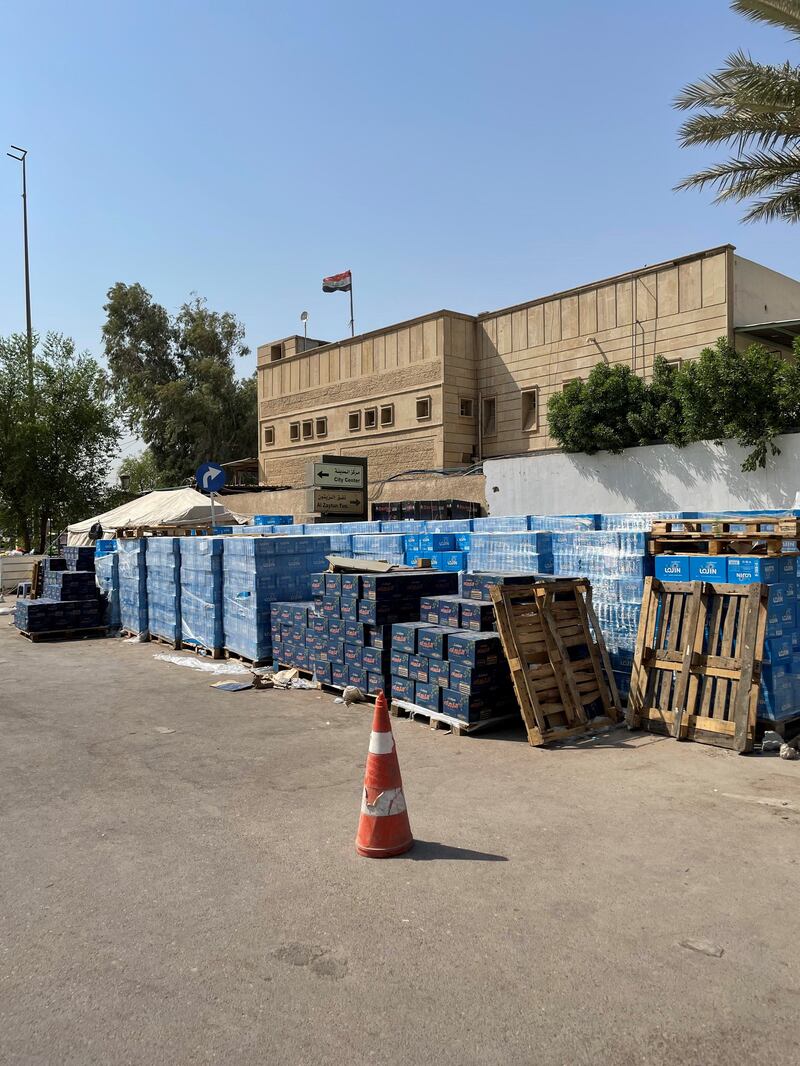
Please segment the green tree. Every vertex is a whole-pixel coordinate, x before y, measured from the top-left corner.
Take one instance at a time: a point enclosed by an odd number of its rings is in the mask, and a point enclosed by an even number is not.
[[[151,453],[160,484],[179,484],[192,475],[199,464],[210,459],[227,461],[252,455],[257,447],[257,395],[255,374],[243,379],[236,378],[235,361],[250,352],[244,343],[244,326],[229,312],[211,312],[203,300],[196,297],[185,303],[173,317],[139,284],[117,283],[109,290],[103,336],[115,394],[132,428],[139,432]]]
[[[632,411],[640,410],[645,394],[644,382],[627,366],[622,364],[610,366],[601,361],[592,369],[586,381],[575,380],[566,384],[563,391],[552,395],[548,403],[548,415],[550,432],[566,451],[593,454],[600,449],[616,453],[641,442],[630,417]]]
[[[678,367],[670,363],[662,356],[657,356],[654,361],[652,380],[645,385],[642,401],[640,407],[635,407],[629,412],[628,420],[638,439],[638,444],[649,444],[663,441],[682,447],[687,441],[681,404],[676,392],[676,382],[680,371]]]
[[[26,550],[34,544],[39,551],[44,549],[48,524],[57,530],[91,512],[107,495],[106,476],[120,433],[105,371],[86,353],[76,354],[73,340],[51,332],[41,345],[37,337],[34,348],[34,391],[32,408],[27,387],[27,339],[18,334],[0,340],[0,524],[16,533]]]
[[[741,468],[747,471],[765,467],[769,456],[780,452],[773,438],[793,427],[791,405],[794,401],[791,379],[796,374],[791,363],[759,344],[753,344],[741,353],[725,338],[720,338],[714,347],[705,348],[696,361],[687,362],[675,377],[675,393],[682,413],[683,427],[687,441],[732,439],[750,451]]]
[[[161,484],[155,458],[149,447],[137,455],[126,457],[120,465],[119,470],[120,475],[126,475],[130,478],[128,491],[132,493],[139,493],[167,486]]]
[[[674,103],[677,109],[696,112],[679,128],[681,146],[730,146],[735,153],[729,158],[687,177],[677,188],[702,188],[709,185],[716,190],[715,202],[749,202],[744,221],[782,219],[793,222],[800,220],[800,67],[787,62],[781,66],[758,63],[743,51],[730,55],[721,70],[683,89]],[[789,31],[796,41],[800,36],[800,0],[734,0],[730,7],[752,20],[765,22]]]

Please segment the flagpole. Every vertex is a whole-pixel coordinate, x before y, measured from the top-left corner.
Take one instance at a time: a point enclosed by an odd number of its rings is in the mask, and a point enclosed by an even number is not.
[[[350,301],[350,305],[351,317],[350,321],[351,329],[351,337],[355,336],[354,335],[354,321],[353,298],[353,280],[352,273],[351,271],[350,292],[349,290]]]

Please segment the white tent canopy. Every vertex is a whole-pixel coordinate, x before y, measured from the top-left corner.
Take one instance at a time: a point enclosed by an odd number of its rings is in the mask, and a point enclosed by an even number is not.
[[[107,512],[68,526],[68,545],[87,545],[91,543],[87,533],[95,522],[101,522],[106,537],[113,537],[117,528],[137,526],[182,525],[190,526],[194,523],[209,522],[211,518],[210,498],[190,487],[171,490],[156,490]],[[215,524],[236,524],[236,518],[216,499],[214,510]]]

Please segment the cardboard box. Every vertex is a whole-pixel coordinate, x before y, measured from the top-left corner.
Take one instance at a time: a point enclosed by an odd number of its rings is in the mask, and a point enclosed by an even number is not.
[[[428,622],[432,624],[439,624],[439,604],[440,598],[435,596],[424,596],[420,598],[419,611],[419,616],[421,621]]]
[[[414,702],[415,704],[428,710],[439,712],[442,706],[442,694],[445,690],[436,684],[432,683],[415,682],[414,691]]]
[[[409,671],[409,654],[398,650],[392,650],[390,653],[390,667],[391,675],[395,676],[408,678],[410,676]]]
[[[477,601],[464,601],[461,610],[461,627],[466,630],[483,631],[492,631],[495,627],[494,604]]]
[[[461,628],[461,616],[463,605],[467,602],[456,595],[438,597],[438,625],[453,628]]]
[[[406,677],[398,676],[393,673],[391,676],[391,691],[393,699],[400,700],[411,703],[414,703],[414,681]]]
[[[428,679],[429,683],[434,683],[444,688],[450,687],[450,664],[448,660],[428,659]]]
[[[342,591],[342,574],[327,573],[324,575],[325,579],[325,593],[339,595]]]
[[[364,668],[373,673],[390,673],[390,652],[375,648],[365,646],[362,650],[362,657],[361,661]]]
[[[331,684],[341,687],[348,685],[348,666],[341,661],[336,663],[331,663]]]
[[[391,699],[391,686],[390,679],[381,673],[376,673],[367,671],[367,692],[376,695],[380,692],[383,692],[387,699]]]
[[[386,651],[389,651],[391,647],[391,625],[386,624],[377,626],[369,625],[364,625],[364,642],[366,646]]]
[[[654,576],[663,582],[672,581],[690,581],[689,557],[684,555],[657,555],[654,561]]]
[[[430,661],[423,655],[409,655],[408,660],[408,667],[409,677],[415,681],[423,683],[427,683],[429,679],[428,666]]]
[[[451,633],[456,632],[455,629],[442,626],[430,626],[417,630],[417,649],[420,654],[430,658],[443,659],[447,658],[448,638]]]
[[[782,664],[788,666],[792,661],[793,651],[792,638],[787,636],[778,638],[770,638],[765,640],[763,661],[772,665]]]
[[[363,665],[362,656],[363,649],[358,645],[344,643],[344,661],[350,666],[356,666],[360,667]]]
[[[727,559],[723,556],[699,556],[691,556],[689,560],[690,580],[695,581],[704,581],[718,583],[727,583]]]
[[[418,622],[406,622],[394,623],[392,626],[392,649],[414,654],[419,649],[417,644],[419,631],[427,629],[426,623],[417,621]]]
[[[786,576],[782,562],[782,557],[767,558],[758,556],[728,556],[727,561],[728,582],[738,584],[765,583],[770,584],[784,580],[793,578],[791,572]]]
[[[363,623],[349,619],[344,620],[344,638],[346,642],[365,645],[365,633],[366,627]]]
[[[314,633],[326,636],[329,634],[329,619],[322,615],[314,615],[310,622],[310,628]]]
[[[363,667],[352,664],[348,666],[348,681],[350,685],[355,685],[364,691],[367,689],[367,681],[368,677],[367,672]]]
[[[496,633],[455,630],[450,634],[448,644],[448,657],[451,662],[461,662],[474,666],[486,666],[495,665],[504,658],[499,638]]]
[[[329,637],[340,640],[345,639],[345,621],[340,618],[331,617],[327,619],[327,629]]]
[[[331,683],[331,665],[328,661],[317,659],[312,659],[309,667],[314,673],[318,681],[327,683]]]

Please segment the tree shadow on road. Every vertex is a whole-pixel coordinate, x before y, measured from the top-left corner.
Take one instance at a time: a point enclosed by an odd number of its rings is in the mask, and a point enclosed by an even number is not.
[[[452,846],[438,842],[415,839],[414,847],[403,857],[417,861],[444,860],[464,860],[480,862],[504,862],[509,861],[507,857],[501,855]]]

